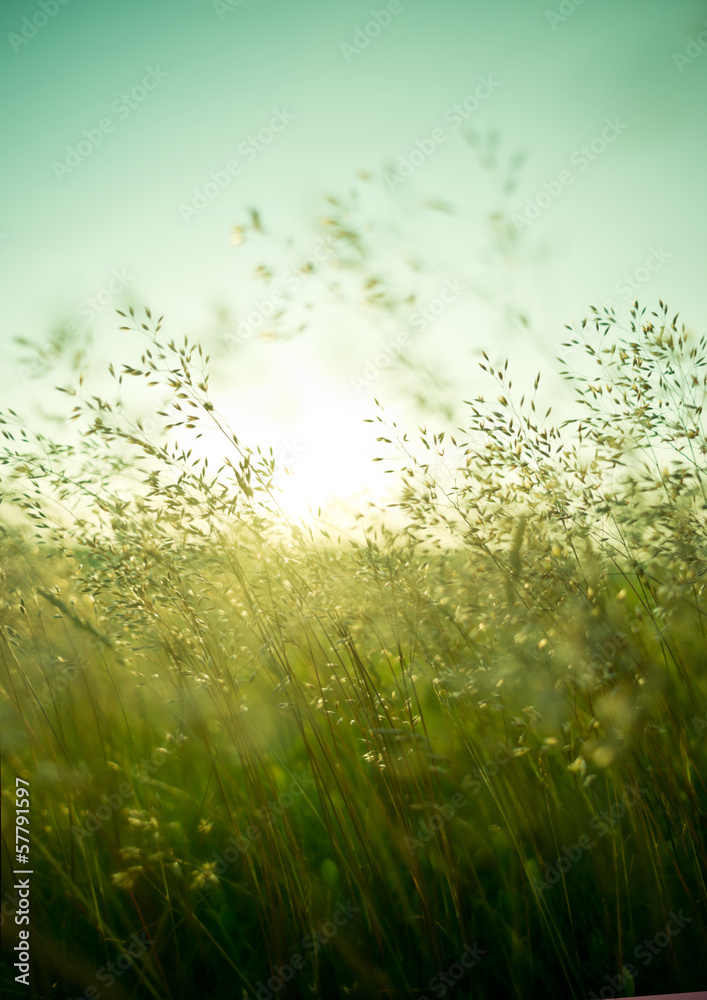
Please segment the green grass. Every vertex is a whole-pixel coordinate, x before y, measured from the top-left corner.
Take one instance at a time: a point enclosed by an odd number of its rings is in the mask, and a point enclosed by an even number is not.
[[[398,521],[346,534],[284,527],[272,492],[272,457],[252,452],[227,428],[209,400],[205,358],[196,346],[164,344],[148,313],[149,352],[115,379],[144,377],[172,392],[161,413],[167,430],[222,433],[227,461],[213,471],[183,444],[149,441],[119,405],[71,389],[81,440],[57,445],[23,427],[13,413],[3,413],[6,517],[0,538],[0,631],[3,818],[3,993],[10,997],[268,997],[267,980],[301,956],[278,997],[587,997],[633,965],[616,995],[698,989],[705,974],[705,631],[704,340],[694,346],[662,307],[647,318],[634,307],[626,332],[610,314],[596,315],[586,349],[592,376],[572,371],[581,421],[554,428],[539,418],[539,392],[515,402],[506,370],[485,366],[500,388],[498,403],[469,402],[469,425],[452,439],[423,430],[418,450],[392,428],[381,435],[402,476]],[[29,780],[31,799],[31,988],[13,982],[14,778]],[[147,934],[127,968],[108,969],[139,934]],[[689,921],[662,946],[665,924],[680,910]],[[458,963],[466,945],[483,953],[469,970]],[[634,956],[644,939],[657,941],[648,961]]]

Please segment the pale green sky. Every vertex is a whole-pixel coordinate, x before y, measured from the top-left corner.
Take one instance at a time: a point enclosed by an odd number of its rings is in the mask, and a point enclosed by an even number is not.
[[[482,346],[513,357],[520,367],[540,367],[563,338],[563,323],[581,319],[590,304],[613,299],[618,311],[630,302],[629,274],[649,305],[664,297],[694,328],[704,332],[704,286],[707,269],[707,3],[694,0],[625,0],[466,2],[459,0],[393,0],[393,4],[237,0],[44,1],[9,0],[0,11],[0,83],[4,96],[0,268],[3,302],[0,354],[4,405],[43,400],[60,371],[18,372],[17,335],[45,341],[55,321],[71,319],[94,330],[95,365],[131,360],[115,331],[114,305],[147,303],[167,315],[169,334],[202,336],[219,359],[213,382],[237,421],[282,446],[297,437],[301,477],[312,479],[347,453],[334,488],[345,491],[346,468],[355,467],[354,482],[366,475],[368,446],[359,420],[370,412],[373,393],[401,413],[414,383],[386,370],[363,391],[352,384],[377,352],[404,329],[374,328],[356,312],[318,310],[316,323],[286,345],[253,337],[238,351],[215,338],[214,307],[228,309],[232,326],[262,292],[248,280],[261,245],[234,247],[230,230],[255,205],[276,231],[295,238],[290,264],[317,246],[325,194],[347,194],[360,168],[378,176],[370,203],[379,228],[399,227],[408,242],[378,233],[381,267],[401,250],[444,263],[438,280],[419,288],[424,301],[433,301],[453,274],[470,276],[470,284],[415,341],[415,354],[450,379],[455,400],[481,389],[474,363]],[[485,217],[496,207],[491,187],[456,122],[454,107],[468,97],[469,124],[481,132],[497,130],[503,155],[522,150],[527,158],[506,207],[518,217],[531,199],[548,205],[523,232],[502,276],[488,243]],[[474,288],[496,297],[501,286],[532,321],[532,333],[521,337],[480,304]],[[388,196],[381,170],[422,147],[414,174]],[[214,170],[224,189],[188,222],[184,210]],[[427,198],[446,198],[462,208],[458,219],[436,218],[418,207]],[[83,141],[69,171],[57,166]],[[366,30],[373,36],[364,48],[352,48]],[[108,302],[96,316],[89,300]],[[371,11],[387,24],[378,33]],[[474,109],[480,78],[487,83]]]

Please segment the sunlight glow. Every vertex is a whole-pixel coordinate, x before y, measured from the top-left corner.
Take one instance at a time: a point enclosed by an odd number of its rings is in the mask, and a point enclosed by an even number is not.
[[[268,388],[255,386],[235,403],[229,399],[217,399],[216,403],[242,442],[253,448],[258,444],[264,452],[272,447],[276,463],[274,497],[285,516],[294,520],[312,521],[319,507],[325,515],[352,505],[359,508],[369,499],[380,500],[384,494],[390,477],[384,475],[383,464],[371,461],[378,449],[373,431],[362,421],[372,416],[371,401],[356,394],[347,383],[337,382],[292,357],[268,381]],[[208,449],[209,461],[221,462],[222,452],[214,441],[213,450]]]

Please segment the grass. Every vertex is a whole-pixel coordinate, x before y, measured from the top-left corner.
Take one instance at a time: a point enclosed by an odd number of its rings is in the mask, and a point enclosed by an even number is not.
[[[58,442],[31,432],[11,410],[3,414],[6,513],[0,538],[0,652],[2,691],[4,995],[39,997],[346,997],[571,998],[698,989],[705,974],[705,565],[705,341],[694,342],[662,303],[652,314],[633,306],[627,330],[610,311],[573,330],[563,374],[575,387],[578,418],[553,427],[536,387],[517,402],[507,369],[483,362],[498,399],[469,401],[467,426],[452,438],[423,428],[415,446],[380,414],[381,442],[402,480],[397,520],[362,521],[357,532],[286,526],[278,509],[273,455],[251,451],[225,424],[208,395],[208,361],[199,345],[163,343],[160,320],[125,318],[151,341],[138,367],[124,366],[113,402],[69,388],[79,440]],[[14,981],[14,781],[29,780],[31,800],[31,987]],[[150,441],[119,399],[127,379],[141,379],[168,394],[159,414],[165,433]],[[197,456],[200,434],[222,436],[225,462],[217,471]]]

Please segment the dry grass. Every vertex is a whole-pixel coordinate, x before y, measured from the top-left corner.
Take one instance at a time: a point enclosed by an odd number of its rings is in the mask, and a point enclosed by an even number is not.
[[[516,403],[508,372],[485,362],[499,399],[468,403],[469,425],[453,438],[423,430],[419,448],[387,429],[381,437],[400,459],[402,528],[367,527],[364,543],[283,527],[272,486],[273,456],[251,451],[226,425],[208,396],[207,359],[198,345],[165,343],[149,312],[143,325],[151,344],[137,367],[124,367],[113,402],[72,390],[77,443],[52,443],[3,413],[6,518],[2,534],[0,632],[3,789],[8,806],[15,775],[31,781],[34,880],[32,889],[33,985],[25,997],[82,996],[88,986],[109,997],[253,996],[297,952],[304,960],[278,996],[442,997],[439,974],[476,942],[487,952],[452,988],[458,998],[584,997],[632,963],[639,993],[696,989],[705,964],[705,654],[705,342],[692,343],[662,305],[650,316],[633,309],[627,331],[609,314],[598,315],[565,346],[592,369],[564,372],[576,385],[581,418],[556,428],[540,417],[539,387]],[[117,400],[126,377],[171,394],[160,412],[166,435],[150,441]],[[680,909],[693,920],[644,968],[633,951]],[[146,931],[152,944],[108,987],[105,971],[134,933]],[[225,460],[219,470],[196,458],[200,433],[222,434]],[[194,434],[194,448],[167,443],[176,428]],[[13,809],[3,809],[4,845],[9,850]],[[338,928],[332,917],[349,900],[351,913]]]

